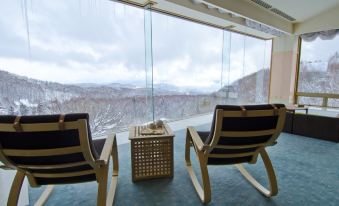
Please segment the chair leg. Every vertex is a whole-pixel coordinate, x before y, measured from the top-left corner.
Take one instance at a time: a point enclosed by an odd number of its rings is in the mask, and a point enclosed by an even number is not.
[[[108,165],[103,165],[100,169],[100,174],[98,180],[98,187],[97,202],[97,206],[106,206],[107,187],[108,171]]]
[[[114,137],[113,147],[112,150],[111,155],[113,162],[113,168],[110,187],[109,186],[109,191],[107,194],[108,175],[109,167],[109,163],[101,168],[99,180],[98,190],[97,205],[100,206],[112,206],[113,204],[116,189],[118,178],[119,165],[118,158],[118,154],[116,138]]]
[[[190,147],[191,139],[189,135],[189,132],[187,132],[186,138],[185,153],[186,167],[193,184],[200,198],[203,203],[207,203],[211,201],[211,193],[209,177],[207,166],[207,162],[204,157],[202,152],[200,152],[195,148],[199,162],[201,171],[202,181],[202,185],[204,186],[201,186],[197,178],[191,163],[190,156]]]
[[[112,206],[113,204],[114,199],[117,185],[118,178],[119,164],[118,160],[118,156],[117,143],[115,138],[114,140],[113,147],[111,157],[112,155],[113,163],[113,170],[111,180],[111,182],[108,195],[107,196],[107,205]]]
[[[35,206],[41,206],[45,204],[45,203],[48,199],[54,188],[54,185],[47,185],[46,189],[44,191],[41,195],[38,200],[34,205]]]
[[[8,199],[7,206],[16,206],[18,203],[19,198],[20,194],[20,193],[25,176],[25,173],[21,171],[17,171],[17,172],[13,181],[10,192]]]
[[[270,190],[267,189],[263,186],[256,180],[251,175],[241,164],[237,164],[236,166],[244,177],[258,190],[264,195],[267,197],[269,197],[277,195],[278,191],[277,182],[274,170],[272,164],[268,155],[265,149],[263,149],[260,153],[261,156],[264,163],[267,174],[269,181]]]

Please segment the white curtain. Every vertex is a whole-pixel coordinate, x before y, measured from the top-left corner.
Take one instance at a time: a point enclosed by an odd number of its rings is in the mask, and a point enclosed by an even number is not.
[[[330,40],[334,39],[336,35],[339,35],[339,29],[333,29],[335,30],[331,30],[316,32],[304,34],[301,35],[301,38],[305,41],[309,42],[313,41],[318,37],[323,40]]]
[[[248,19],[245,19],[245,22],[246,26],[256,30],[262,31],[262,32],[276,36],[279,36],[277,37],[284,35],[284,33],[276,29],[259,23]]]

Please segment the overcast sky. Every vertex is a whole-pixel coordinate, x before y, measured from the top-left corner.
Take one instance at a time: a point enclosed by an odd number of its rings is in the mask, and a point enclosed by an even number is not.
[[[328,61],[332,55],[333,56],[336,52],[339,52],[339,35],[337,35],[334,39],[330,40],[322,40],[319,38],[311,42],[302,41],[301,61],[309,65],[308,68],[325,71],[327,70],[328,62]]]
[[[0,10],[0,69],[35,79],[64,83],[110,83],[115,82],[133,84],[141,87],[145,82],[145,53],[144,30],[144,11],[141,9],[106,0],[27,0],[27,13],[29,28],[31,52],[29,54],[27,35],[25,8],[21,0],[0,0],[1,5]],[[218,29],[160,14],[153,13],[153,39],[154,83],[158,84],[163,83],[183,87],[202,87],[212,90],[219,88],[223,78],[224,84],[235,80],[260,69],[268,67],[270,63],[271,41],[264,41],[233,33],[226,33],[225,42],[231,42],[230,66],[231,70],[229,77],[226,69],[221,79],[222,59],[223,31]],[[228,55],[225,61],[225,68],[228,68]]]

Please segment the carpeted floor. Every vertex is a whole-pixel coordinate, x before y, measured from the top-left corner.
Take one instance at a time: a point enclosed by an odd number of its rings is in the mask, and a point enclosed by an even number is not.
[[[209,205],[305,205],[309,206],[328,205],[339,205],[339,144],[310,138],[283,133],[279,138],[277,145],[268,149],[277,176],[279,189],[278,195],[270,199],[263,196],[246,181],[234,166],[209,166],[209,171],[212,194],[212,200]],[[175,143],[174,147],[175,157],[174,179],[158,179],[134,183],[131,180],[130,149],[129,144],[119,145],[119,156],[120,170],[117,190],[114,204],[130,206],[137,205],[202,205],[192,185],[185,167],[184,156],[185,130],[175,132]],[[96,205],[97,186],[96,182],[56,186],[46,205]],[[267,183],[262,163],[260,159],[256,165],[246,165],[250,172],[260,181]],[[43,188],[30,188],[29,192],[31,205],[35,202],[43,190]],[[209,125],[204,125],[198,128],[204,130],[209,129]],[[193,154],[191,159],[196,160]],[[197,162],[194,160],[197,169]]]

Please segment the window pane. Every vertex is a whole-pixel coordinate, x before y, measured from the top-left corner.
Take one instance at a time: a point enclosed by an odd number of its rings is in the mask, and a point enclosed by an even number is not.
[[[339,107],[339,99],[330,99],[332,98],[328,99],[328,106],[331,107]]]
[[[131,124],[143,122],[146,115],[145,80],[144,11],[145,10],[110,1],[98,1],[94,2],[90,0],[72,1],[67,0],[51,1],[27,1],[27,17],[22,11],[21,1],[6,0],[1,2],[0,12],[3,16],[0,20],[0,109],[0,114],[18,114],[22,115],[37,114],[66,113],[85,112],[89,113],[92,130],[95,136],[103,135],[107,131],[117,131]],[[31,54],[28,51],[26,21],[28,16]]]
[[[321,106],[322,104],[322,98],[310,97],[302,97],[302,96],[298,98],[298,104],[307,105]]]
[[[213,111],[215,105],[218,103],[219,99],[214,93],[220,89],[221,85],[222,49],[223,31],[218,29],[169,16],[157,13],[153,13],[153,25],[154,71],[155,113],[156,119],[163,118],[176,119]]]
[[[339,36],[337,35],[334,39],[330,40],[323,40],[319,38],[311,42],[302,41],[301,54],[299,73],[298,92],[318,93],[339,94],[339,47],[338,49],[339,41]],[[319,105],[319,98],[306,98],[300,103],[314,105]],[[329,98],[328,106],[339,107],[338,101],[330,100]]]
[[[217,96],[222,98],[223,99],[222,104],[227,104],[232,103],[229,101],[230,97],[234,91],[231,91],[229,86],[230,84],[230,73],[231,67],[230,63],[231,61],[230,57],[231,47],[231,37],[232,33],[229,31],[224,30],[223,33],[223,42],[222,61],[222,67],[221,78],[222,88],[216,94]]]
[[[255,103],[266,103],[268,100],[269,75],[271,52],[271,40],[262,40],[255,38],[234,33],[231,33],[231,56],[230,60],[231,64],[230,73],[230,83],[229,90],[232,91],[229,100],[230,103],[244,104]]]
[[[147,122],[154,121],[154,109],[153,88],[153,56],[152,35],[152,10],[151,5],[146,5],[144,9],[144,18],[145,46],[145,61],[146,83],[146,93],[147,91],[146,100],[146,107],[147,107],[145,120],[146,118]]]

